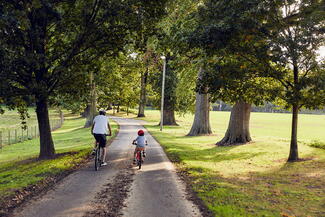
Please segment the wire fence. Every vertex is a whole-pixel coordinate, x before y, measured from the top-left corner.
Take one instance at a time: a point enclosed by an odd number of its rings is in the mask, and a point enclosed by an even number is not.
[[[26,129],[20,128],[10,128],[5,130],[1,130],[0,133],[0,149],[4,146],[13,144],[39,137],[39,129],[37,124],[35,125],[31,125],[26,127]],[[50,120],[50,123],[51,131],[53,131],[61,127],[65,119],[61,118],[59,119],[54,119]]]

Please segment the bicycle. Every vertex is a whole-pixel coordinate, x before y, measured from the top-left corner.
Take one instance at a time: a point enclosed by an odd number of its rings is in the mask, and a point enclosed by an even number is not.
[[[137,150],[136,155],[136,164],[139,168],[140,170],[143,163],[144,163],[145,151],[146,150]],[[131,143],[134,145],[137,145],[137,143],[135,142]]]
[[[98,142],[96,142],[96,146],[94,150],[95,154],[95,159],[94,157],[95,163],[95,171],[98,171],[99,169],[99,167],[101,167],[102,162],[100,158],[103,151],[103,148],[100,147]]]
[[[139,168],[140,170],[141,168],[141,167],[144,162],[144,153],[143,149],[142,151],[138,150],[140,151],[137,151],[136,156],[136,164]]]
[[[101,157],[103,154],[104,150],[103,149],[105,148],[101,147],[100,148],[99,142],[96,141],[96,144],[94,150],[95,159],[94,157],[95,163],[95,171],[98,171],[100,167],[101,167],[103,162],[102,161]],[[105,134],[106,137],[110,135],[106,134]]]

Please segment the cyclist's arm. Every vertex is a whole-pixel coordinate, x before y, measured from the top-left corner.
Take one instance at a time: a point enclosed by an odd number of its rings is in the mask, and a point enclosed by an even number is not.
[[[91,129],[91,134],[93,134],[94,123],[93,122]]]

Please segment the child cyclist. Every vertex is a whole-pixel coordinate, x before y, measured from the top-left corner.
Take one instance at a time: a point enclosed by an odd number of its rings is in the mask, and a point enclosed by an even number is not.
[[[145,146],[148,145],[147,142],[147,140],[145,136],[144,137],[144,132],[143,130],[139,130],[138,133],[138,137],[134,140],[133,140],[132,144],[136,145],[136,147],[134,153],[134,158],[133,163],[136,163],[136,155],[137,151],[143,151],[144,153],[143,157],[144,156],[145,158]]]

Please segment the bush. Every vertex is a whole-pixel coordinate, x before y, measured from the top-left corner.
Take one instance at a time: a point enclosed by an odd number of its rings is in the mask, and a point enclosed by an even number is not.
[[[325,142],[322,142],[317,140],[313,140],[309,145],[313,147],[318,148],[325,149]]]

